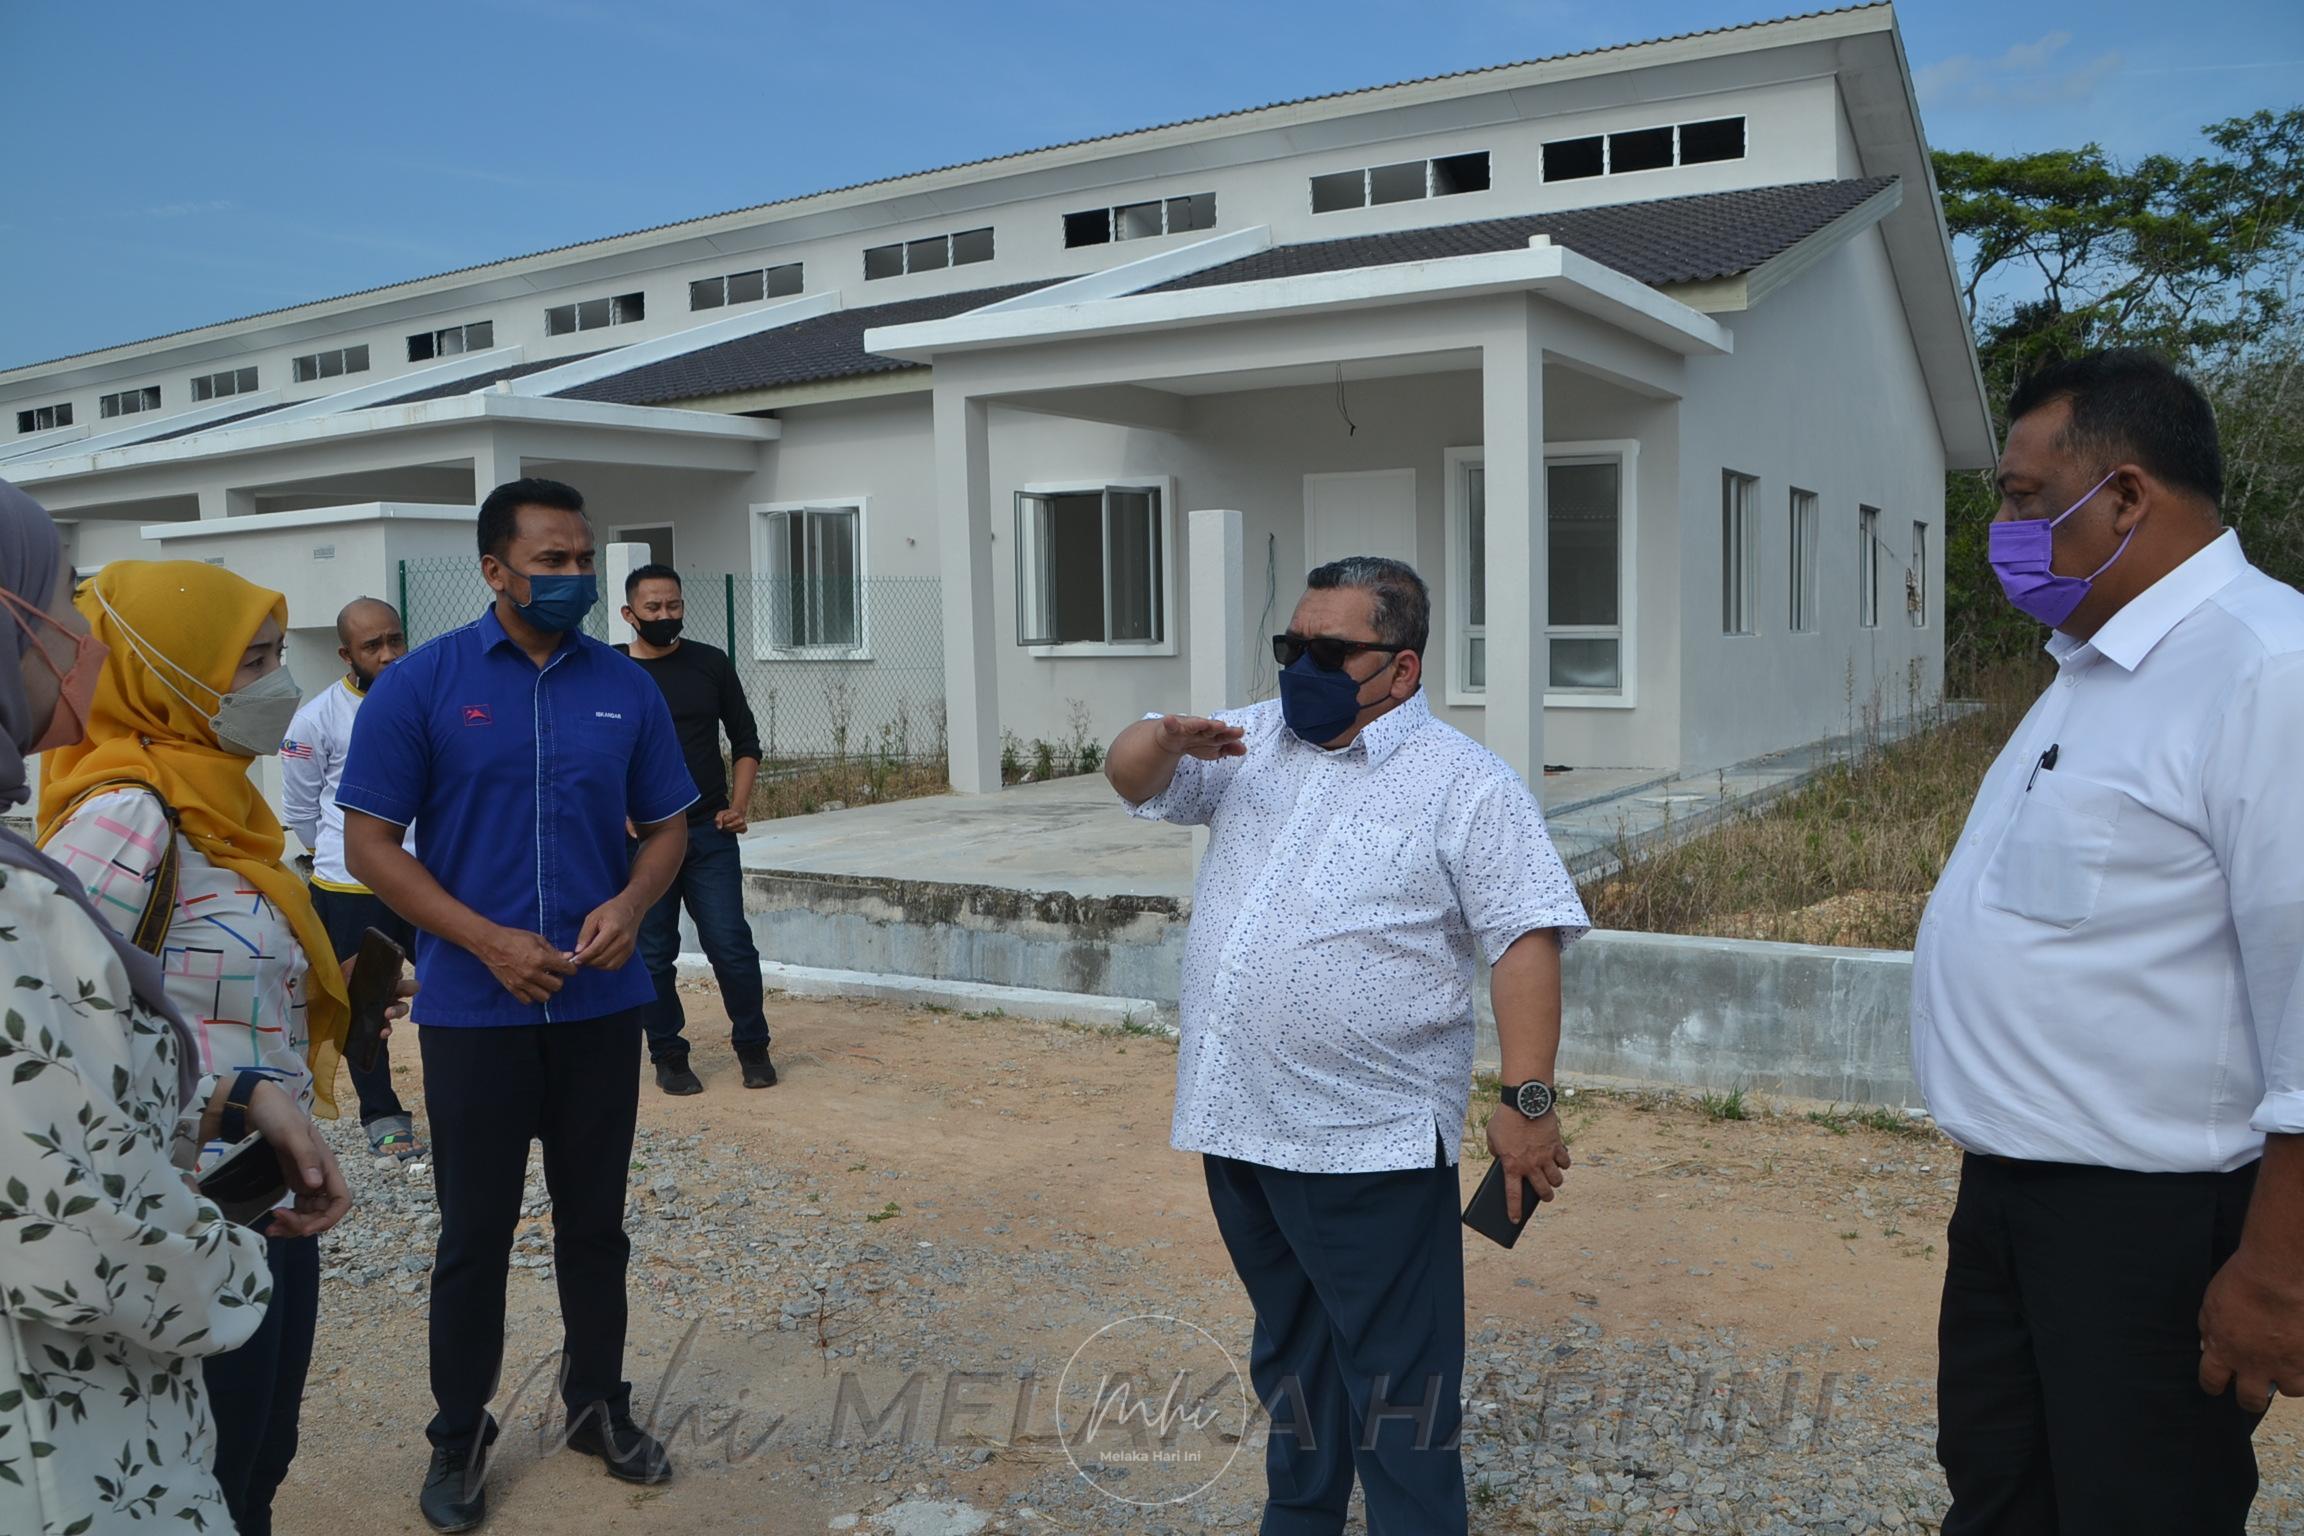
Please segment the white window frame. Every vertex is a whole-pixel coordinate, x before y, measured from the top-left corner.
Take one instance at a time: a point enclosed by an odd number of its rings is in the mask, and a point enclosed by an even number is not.
[[[1788,488],[1788,633],[1813,636],[1821,632],[1819,616],[1821,545],[1822,541],[1821,498],[1817,493],[1796,486]]]
[[[1723,467],[1721,478],[1722,627],[1723,639],[1754,638],[1759,634],[1759,531],[1760,517],[1759,477]],[[1741,506],[1740,557],[1742,581],[1738,586],[1734,611],[1729,608],[1731,574],[1728,561],[1731,532],[1729,525],[1729,497],[1731,485],[1741,485],[1747,490]]]
[[[755,585],[750,648],[756,660],[771,662],[869,662],[873,660],[869,576],[869,496],[834,495],[797,500],[752,504],[749,510],[752,568]],[[762,631],[756,585],[774,575],[768,534],[775,516],[813,511],[854,511],[856,534],[857,642],[854,646],[779,646]]]
[[[1615,460],[1620,465],[1619,627],[1546,626],[1546,709],[1626,710],[1638,705],[1638,439],[1548,441],[1542,454],[1545,466]],[[1485,445],[1444,449],[1444,496],[1448,534],[1445,577],[1448,639],[1445,699],[1450,706],[1484,708],[1485,692],[1464,687],[1472,628],[1463,621],[1469,610],[1469,467],[1485,465]],[[1604,638],[1612,636],[1620,641],[1620,691],[1554,691],[1548,686],[1550,639]]]
[[[1179,654],[1177,591],[1177,520],[1174,477],[1113,475],[1052,482],[1035,482],[1019,486],[1011,498],[1012,509],[1023,496],[1101,495],[1110,490],[1153,490],[1159,495],[1160,563],[1162,638],[1155,642],[1085,641],[1023,646],[1033,659],[1052,660],[1128,657],[1172,657]],[[1015,561],[1010,561],[1010,617],[1018,615],[1024,594],[1013,589]],[[1011,537],[1016,523],[1011,515]]]
[[[1879,625],[1879,579],[1881,567],[1880,532],[1882,508],[1860,503],[1858,510],[1859,559],[1857,568],[1858,582],[1858,625],[1860,629],[1877,629]]]

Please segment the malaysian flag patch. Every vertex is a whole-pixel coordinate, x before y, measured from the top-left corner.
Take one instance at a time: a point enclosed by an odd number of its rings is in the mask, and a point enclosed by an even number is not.
[[[292,740],[284,740],[280,749],[280,756],[289,759],[308,760],[314,757],[314,749],[308,744]]]

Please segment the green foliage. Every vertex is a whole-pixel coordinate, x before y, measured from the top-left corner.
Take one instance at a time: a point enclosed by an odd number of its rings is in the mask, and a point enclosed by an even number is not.
[[[2295,299],[2304,228],[2304,108],[2232,118],[2204,130],[2213,151],[2191,158],[2157,154],[2124,165],[2095,145],[2023,155],[1937,152],[1934,163],[1988,394],[1997,420],[2017,382],[2048,361],[2103,347],[2129,345],[2158,349],[2197,378],[2216,405],[2228,462],[2227,519],[2240,528],[2254,560],[2291,583],[2304,579],[2304,431],[2296,424],[2297,374],[2304,333]],[[1992,662],[2036,649],[2038,628],[2006,608],[1985,561],[1986,530],[1997,504],[1988,473],[1951,475],[1947,489],[1945,602],[1948,668],[1956,688]]]

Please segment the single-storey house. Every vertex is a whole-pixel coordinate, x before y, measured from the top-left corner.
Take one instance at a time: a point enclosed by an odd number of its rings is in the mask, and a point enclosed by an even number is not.
[[[923,668],[956,788],[997,787],[1002,739],[1109,733],[1145,709],[1213,707],[1271,694],[1270,648],[1312,564],[1355,552],[1412,560],[1435,591],[1428,673],[1434,706],[1534,778],[1545,762],[1680,769],[1726,764],[1844,732],[1860,710],[1899,715],[1940,690],[1944,473],[1989,463],[1996,449],[1893,8],[1873,5],[1242,110],[766,204],[0,372],[0,469],[67,520],[79,566],[139,555],[218,559],[289,591],[306,671],[325,676],[334,608],[356,592],[405,592],[405,570],[468,559],[476,499],[518,473],[563,477],[585,490],[604,533],[679,564],[706,613],[725,582],[727,636],[761,688],[784,676],[867,699],[876,669]]]

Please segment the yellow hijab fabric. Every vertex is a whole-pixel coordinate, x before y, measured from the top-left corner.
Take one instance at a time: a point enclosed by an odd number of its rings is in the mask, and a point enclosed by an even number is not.
[[[336,1117],[334,1085],[349,1022],[346,983],[303,881],[282,862],[285,832],[250,777],[250,759],[220,747],[208,714],[177,695],[203,700],[226,691],[245,651],[268,616],[286,625],[286,599],[220,567],[197,562],[113,561],[79,589],[74,603],[110,653],[92,704],[86,741],[49,752],[42,760],[39,820],[45,833],[89,790],[111,781],[133,780],[150,785],[178,813],[182,835],[213,865],[232,870],[268,899],[293,929],[306,958],[307,1050],[318,1114]]]

